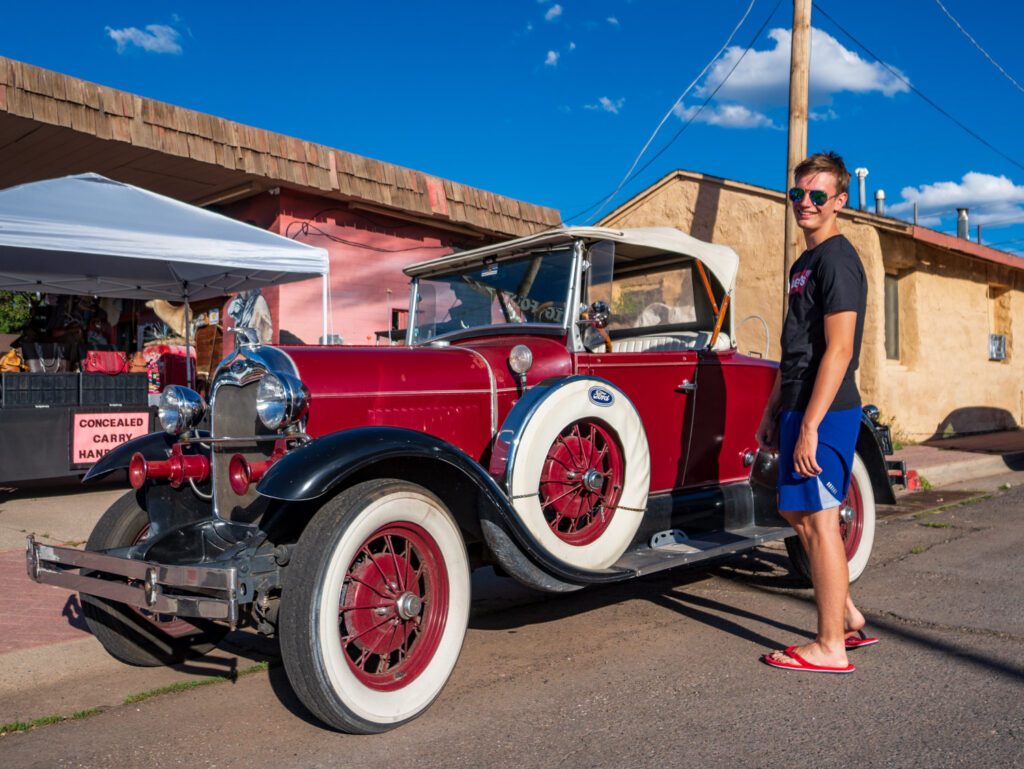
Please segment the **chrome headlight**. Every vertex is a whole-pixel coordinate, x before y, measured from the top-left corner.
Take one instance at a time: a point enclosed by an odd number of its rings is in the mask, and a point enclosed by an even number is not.
[[[174,435],[180,434],[197,426],[204,416],[206,409],[206,405],[202,397],[196,392],[186,387],[178,385],[172,385],[165,388],[160,398],[158,409],[158,418],[163,429],[168,433]]]
[[[309,393],[304,384],[293,376],[280,373],[272,374],[268,373],[261,380],[258,386],[256,404],[258,415],[262,423],[269,429],[274,430],[294,423],[302,418],[307,410]]]

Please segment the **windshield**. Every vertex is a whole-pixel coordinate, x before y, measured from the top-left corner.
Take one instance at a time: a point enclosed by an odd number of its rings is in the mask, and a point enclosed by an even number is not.
[[[497,325],[535,323],[563,327],[569,295],[573,254],[571,246],[540,254],[530,254],[518,259],[474,266],[446,276],[418,279],[417,303],[412,314],[412,342],[422,342],[441,335],[465,329]]]

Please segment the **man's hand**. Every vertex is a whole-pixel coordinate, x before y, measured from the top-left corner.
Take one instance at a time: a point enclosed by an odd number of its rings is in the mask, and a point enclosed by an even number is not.
[[[758,428],[756,435],[757,440],[760,448],[767,450],[778,450],[778,444],[777,415],[772,415],[766,411]]]
[[[818,442],[817,429],[802,425],[794,450],[793,460],[796,472],[804,478],[814,477],[822,472],[816,461],[816,453]]]

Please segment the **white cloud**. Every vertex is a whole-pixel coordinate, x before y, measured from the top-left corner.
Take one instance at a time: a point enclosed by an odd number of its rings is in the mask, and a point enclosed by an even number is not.
[[[563,9],[561,5],[557,3],[547,10],[544,17],[546,21],[552,21],[562,15]]]
[[[560,54],[552,49],[547,52],[547,56],[544,63],[547,66],[553,67],[557,66],[557,64]]]
[[[570,42],[569,45],[569,51],[574,50],[576,49],[576,45],[574,42]]]
[[[876,91],[890,97],[897,93],[909,91],[907,86],[880,64],[866,61],[844,47],[830,34],[815,28],[811,33],[809,101],[813,105],[829,105],[833,95],[845,91],[862,94]],[[752,105],[780,106],[788,103],[791,39],[791,31],[778,27],[768,34],[775,44],[773,49],[763,51],[751,50],[742,60],[716,95],[716,99]],[[715,64],[705,81],[695,92],[698,97],[707,97],[726,76],[743,53],[743,47],[731,46]]]
[[[904,201],[890,207],[889,213],[894,216],[904,216],[912,212],[914,203],[918,204],[919,223],[928,226],[938,226],[943,218],[953,218],[957,207],[966,207],[970,209],[969,216],[971,225],[1006,224],[1024,221],[1024,185],[1016,185],[1004,175],[997,176],[973,171],[964,174],[960,182],[946,181],[914,187],[907,186],[900,191]]]
[[[726,104],[707,107],[702,110],[697,106],[685,107],[679,103],[673,110],[682,121],[692,120],[717,126],[731,128],[744,128],[775,127],[773,121],[762,113],[754,111],[744,106],[735,104]]]
[[[606,21],[610,24],[614,26],[619,26],[619,22],[617,18],[615,17],[609,16],[611,17],[607,17]]]
[[[179,34],[174,28],[164,25],[152,24],[145,27],[146,32],[134,27],[119,29],[106,27],[107,35],[116,42],[118,53],[123,53],[129,45],[138,47],[153,53],[167,53],[180,54],[183,50],[178,42]]]
[[[592,104],[584,105],[585,109],[592,110],[603,110],[618,115],[625,102],[625,97],[613,100],[606,96],[599,97],[598,104]]]
[[[808,118],[813,121],[825,121],[838,119],[838,114],[832,109],[828,109],[822,112],[809,111]]]

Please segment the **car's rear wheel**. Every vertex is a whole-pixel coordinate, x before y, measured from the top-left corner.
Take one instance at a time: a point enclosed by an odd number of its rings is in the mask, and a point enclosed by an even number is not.
[[[80,594],[83,615],[91,632],[112,656],[128,664],[139,666],[173,665],[211,651],[229,630],[226,626],[203,620],[191,620],[143,611],[111,600]],[[146,539],[149,529],[148,515],[139,504],[136,491],[131,491],[120,498],[104,513],[93,530],[86,545],[86,550],[96,551],[129,546]],[[103,574],[90,573],[95,578]]]
[[[399,726],[424,712],[444,688],[459,656],[467,625],[470,594],[468,560],[459,528],[442,501],[421,487],[391,478],[363,482],[341,493],[316,514],[298,541],[289,567],[281,604],[280,641],[285,668],[296,694],[315,715],[329,725],[352,733],[377,733]]]
[[[855,454],[850,488],[839,510],[839,526],[847,559],[850,583],[855,582],[865,571],[873,546],[876,519],[874,495],[867,469],[859,455]],[[786,538],[785,543],[794,573],[807,585],[811,586],[811,576],[808,556],[797,536]]]

